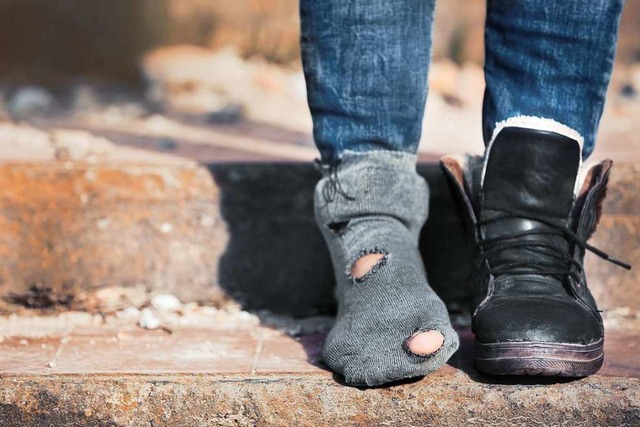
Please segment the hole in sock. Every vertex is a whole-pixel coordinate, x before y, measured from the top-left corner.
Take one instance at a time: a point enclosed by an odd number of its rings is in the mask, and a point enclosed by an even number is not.
[[[340,234],[345,230],[349,223],[349,221],[341,221],[337,222],[334,222],[327,224],[327,228],[333,232],[335,234]]]
[[[426,331],[420,331],[415,333],[405,341],[405,346],[406,350],[415,355],[422,357],[430,356],[439,350],[444,344],[444,336],[439,330],[428,330]]]
[[[386,252],[377,248],[373,248],[375,249],[362,251],[358,256],[355,262],[352,263],[348,275],[354,282],[358,283],[364,281],[369,276],[373,274],[386,263],[388,255]]]

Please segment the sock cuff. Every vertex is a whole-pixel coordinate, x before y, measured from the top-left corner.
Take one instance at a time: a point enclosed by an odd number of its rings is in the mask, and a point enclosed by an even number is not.
[[[347,168],[355,166],[359,164],[365,164],[370,167],[393,170],[415,172],[417,161],[417,155],[412,153],[384,150],[375,150],[364,152],[359,152],[346,150],[341,157],[339,167]]]
[[[323,224],[347,221],[358,217],[376,215],[391,216],[397,218],[410,228],[422,226],[428,214],[429,189],[426,182],[416,171],[416,154],[378,150],[359,153],[346,151],[341,159],[341,162],[330,170],[323,170],[323,178],[317,183],[314,200],[317,220]]]

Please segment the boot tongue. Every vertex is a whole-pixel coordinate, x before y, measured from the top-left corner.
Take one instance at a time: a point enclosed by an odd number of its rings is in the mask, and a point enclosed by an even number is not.
[[[572,208],[574,197],[574,188],[580,164],[581,148],[577,141],[557,133],[514,127],[509,127],[502,130],[491,145],[486,161],[482,187],[481,211],[517,211],[557,218],[566,219]]]
[[[538,252],[535,248],[542,244],[551,246],[561,253],[569,248],[569,244],[562,235],[551,235],[546,233],[559,232],[557,228],[536,220],[518,217],[518,213],[566,226],[573,206],[575,185],[581,158],[581,147],[577,141],[557,133],[514,127],[509,127],[502,130],[491,145],[485,163],[479,212],[481,220],[489,220],[510,213],[513,217],[500,219],[482,226],[483,238],[504,238],[509,242],[531,242],[531,244],[495,252],[488,261],[492,266],[524,264],[542,272],[551,264],[562,270],[565,266],[556,258]],[[516,237],[520,233],[539,230],[542,233]]]

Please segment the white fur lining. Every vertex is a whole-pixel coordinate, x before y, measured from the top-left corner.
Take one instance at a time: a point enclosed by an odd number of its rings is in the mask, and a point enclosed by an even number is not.
[[[584,138],[575,130],[563,124],[552,119],[530,116],[516,116],[497,123],[492,135],[489,147],[491,146],[502,129],[509,127],[518,127],[532,129],[557,133],[577,141],[582,151],[584,144]]]
[[[516,116],[497,123],[485,153],[485,159],[481,179],[481,187],[484,183],[489,155],[494,142],[498,135],[504,128],[511,127],[518,127],[558,133],[574,140],[579,144],[581,154],[584,146],[584,138],[579,132],[563,124],[552,119],[532,116]],[[574,196],[579,190],[582,184],[577,178],[574,188]],[[579,175],[583,175],[582,160],[582,156],[580,156],[579,171]]]

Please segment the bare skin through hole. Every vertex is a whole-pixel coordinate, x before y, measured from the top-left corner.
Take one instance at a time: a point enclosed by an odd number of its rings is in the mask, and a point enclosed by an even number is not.
[[[407,342],[407,346],[411,352],[417,355],[424,356],[434,353],[441,348],[444,342],[444,337],[441,332],[435,330],[430,331],[425,331],[414,334]]]
[[[441,348],[444,342],[444,337],[441,332],[435,330],[430,331],[425,331],[417,333],[408,339],[407,344],[408,349],[414,354],[422,356],[426,356],[434,353]],[[373,253],[362,256],[353,265],[350,273],[353,278],[358,279],[363,277],[384,258],[385,255],[380,253]]]
[[[360,279],[366,274],[379,262],[384,258],[384,254],[378,253],[372,253],[363,256],[356,261],[352,267],[351,272],[351,276],[356,279]]]

